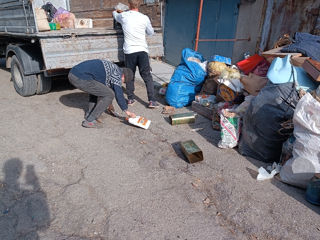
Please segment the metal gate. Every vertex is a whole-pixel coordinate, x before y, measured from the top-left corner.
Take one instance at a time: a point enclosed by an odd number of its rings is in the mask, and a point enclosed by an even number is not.
[[[233,49],[234,42],[232,40],[235,36],[238,14],[239,4],[240,0],[203,0],[202,19],[200,31],[198,51],[206,58],[216,54],[225,56],[231,58]],[[186,48],[190,48],[194,49],[197,29],[200,0],[166,0],[166,11],[164,31],[165,60],[170,64],[177,65],[180,63],[182,49]]]

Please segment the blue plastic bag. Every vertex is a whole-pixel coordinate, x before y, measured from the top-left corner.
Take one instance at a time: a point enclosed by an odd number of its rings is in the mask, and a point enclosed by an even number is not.
[[[188,105],[192,103],[195,98],[196,93],[198,93],[201,89],[202,84],[207,74],[201,67],[199,64],[193,61],[188,61],[188,57],[198,58],[202,63],[204,60],[203,56],[199,53],[192,50],[186,47],[182,52],[182,56],[180,65],[176,69],[172,77],[168,86],[166,94],[166,100],[168,104],[177,108],[181,108]]]

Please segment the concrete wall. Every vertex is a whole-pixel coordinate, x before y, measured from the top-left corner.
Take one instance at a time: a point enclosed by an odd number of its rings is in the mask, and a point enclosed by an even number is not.
[[[260,43],[260,38],[262,26],[264,19],[264,10],[265,0],[256,0],[255,2],[245,1],[241,1],[239,12],[238,21],[237,25],[236,38],[244,39],[250,36],[251,40],[249,41],[239,41],[235,42],[233,52],[233,59],[232,57],[233,62],[237,62],[243,59],[243,53],[249,51],[252,55],[258,50],[257,48],[259,41]]]

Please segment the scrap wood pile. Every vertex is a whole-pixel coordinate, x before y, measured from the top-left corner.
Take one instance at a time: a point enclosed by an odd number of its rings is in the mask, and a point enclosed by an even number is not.
[[[305,188],[314,174],[320,172],[320,115],[320,36],[297,32],[293,41],[287,36],[281,39],[272,50],[251,56],[231,66],[231,59],[216,55],[205,61],[201,54],[190,49],[183,49],[181,62],[175,71],[167,88],[166,95],[167,103],[171,106],[179,108],[192,104],[192,109],[197,112],[212,120],[212,125],[215,130],[221,131],[221,139],[218,145],[221,148],[233,148],[237,146],[241,154],[266,162],[278,162],[282,167],[280,174],[282,181]]]

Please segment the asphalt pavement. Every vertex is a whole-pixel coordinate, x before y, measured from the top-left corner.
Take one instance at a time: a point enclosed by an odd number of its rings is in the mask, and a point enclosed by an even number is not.
[[[10,80],[10,74],[1,60],[0,67],[0,155],[0,240],[22,239],[69,240],[112,239],[116,240],[127,239],[184,239],[192,240],[213,239],[302,239],[311,240],[320,239],[320,208],[305,201],[304,191],[284,184],[275,179],[268,181],[258,182],[255,178],[259,167],[266,164],[239,155],[236,149],[224,150],[216,147],[220,137],[220,133],[212,129],[210,120],[198,115],[196,124],[171,126],[166,115],[161,114],[161,108],[153,110],[147,108],[146,89],[142,80],[136,79],[136,89],[137,101],[130,110],[151,120],[151,126],[147,131],[130,125],[123,119],[105,115],[103,129],[86,129],[80,126],[87,104],[87,94],[71,88],[66,79],[55,81],[53,91],[47,94],[23,98],[16,93]],[[204,161],[193,164],[187,163],[179,146],[179,141],[192,139],[203,151]],[[152,66],[155,81],[160,83],[169,81],[174,68],[166,64],[153,61]],[[156,95],[161,107],[165,105],[164,97]],[[192,109],[188,108],[178,109],[177,113],[188,112]]]

